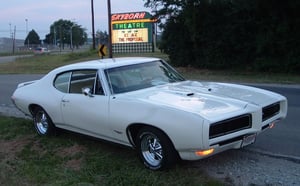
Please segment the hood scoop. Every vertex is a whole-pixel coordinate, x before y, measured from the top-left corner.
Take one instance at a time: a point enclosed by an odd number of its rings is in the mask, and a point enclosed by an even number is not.
[[[194,93],[190,92],[192,93],[187,93],[186,96],[194,96]]]

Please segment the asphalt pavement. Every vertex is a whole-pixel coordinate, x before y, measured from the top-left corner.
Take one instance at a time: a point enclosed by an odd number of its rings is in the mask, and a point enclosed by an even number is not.
[[[288,114],[285,119],[280,121],[276,124],[274,128],[267,130],[262,134],[258,136],[256,142],[251,146],[249,146],[250,149],[254,149],[263,152],[270,152],[274,155],[290,157],[292,158],[295,157],[300,159],[300,144],[299,146],[300,138],[300,125],[298,116],[300,113],[300,85],[263,85],[255,84],[256,87],[265,89],[282,94],[288,99]]]

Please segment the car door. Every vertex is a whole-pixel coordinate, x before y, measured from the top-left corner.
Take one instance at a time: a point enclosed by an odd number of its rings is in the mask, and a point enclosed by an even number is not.
[[[108,125],[108,109],[109,97],[105,95],[100,81],[96,70],[80,70],[71,72],[71,77],[69,85],[69,93],[64,95],[61,101],[61,106],[62,116],[65,126],[74,131],[95,136],[99,137],[110,138],[110,131]],[[81,91],[85,88],[85,94]]]

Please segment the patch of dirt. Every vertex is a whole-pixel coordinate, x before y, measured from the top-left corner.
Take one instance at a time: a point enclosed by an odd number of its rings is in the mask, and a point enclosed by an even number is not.
[[[81,145],[75,144],[75,145],[68,147],[59,148],[56,153],[59,157],[73,157],[79,154],[80,153],[85,153],[87,149],[85,149],[87,148]]]
[[[37,142],[33,142],[32,138],[34,137],[31,136],[23,136],[25,137],[15,139],[7,140],[0,139],[0,163],[1,167],[6,169],[8,171],[13,171],[16,169],[14,163],[17,159],[17,154],[21,152],[28,144],[33,143],[31,147],[31,150],[39,153],[41,156],[47,153],[48,151],[41,146],[37,140]],[[72,170],[79,171],[81,168],[84,161],[84,159],[82,155],[87,151],[86,147],[76,144],[75,145],[68,147],[64,147],[58,148],[56,152],[55,153],[56,155],[62,158],[66,158],[67,161],[65,162],[64,166]]]
[[[5,158],[5,162],[6,161],[12,160],[16,158],[16,154],[22,151],[26,145],[28,145],[31,141],[31,136],[24,136],[26,137],[16,139],[8,140],[0,140],[0,153],[2,157],[2,154]],[[3,161],[3,160],[4,159],[0,160]]]
[[[78,171],[80,170],[84,161],[84,159],[81,155],[85,153],[87,149],[86,148],[86,147],[76,144],[70,147],[59,148],[56,153],[59,157],[66,158],[70,159],[65,163],[65,167],[73,170]]]
[[[19,177],[14,177],[15,172],[17,168],[16,161],[18,161],[18,159],[17,154],[21,152],[30,142],[31,144],[31,136],[23,136],[25,137],[8,140],[5,140],[1,139],[0,142],[0,185],[7,185],[13,183],[13,185],[20,185],[20,183],[23,185],[33,185],[27,180],[19,180]]]
[[[82,158],[78,159],[72,159],[68,161],[65,163],[65,167],[75,171],[79,171],[81,169],[84,159]]]
[[[44,149],[40,143],[39,141],[34,141],[31,147],[31,150],[35,152],[36,152],[41,156],[46,155],[44,154],[48,153],[47,149]]]

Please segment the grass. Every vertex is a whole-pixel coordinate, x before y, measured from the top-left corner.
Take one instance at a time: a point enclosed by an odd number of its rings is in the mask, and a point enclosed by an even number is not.
[[[190,79],[208,81],[228,82],[245,83],[267,83],[290,84],[300,84],[300,75],[292,74],[269,73],[240,71],[234,70],[230,71],[222,70],[208,70],[204,69],[184,68],[177,68],[178,71],[182,74],[183,74],[186,79]]]
[[[86,51],[84,52],[80,52],[65,54],[40,55],[27,57],[25,56],[17,58],[15,62],[4,63],[0,64],[0,74],[44,74],[57,67],[82,61],[89,60],[99,59],[95,51]],[[138,56],[159,57],[165,59],[167,59],[166,55],[159,53],[144,53],[142,54],[131,54],[131,56]],[[120,54],[113,57],[123,57],[128,56],[128,54]]]
[[[167,171],[158,171],[156,172],[145,169],[141,162],[138,160],[136,152],[134,150],[106,142],[101,141],[81,135],[68,132],[62,131],[56,136],[52,137],[39,137],[34,131],[32,122],[29,120],[0,116],[0,185],[131,185],[207,185],[216,186],[225,184],[204,174],[203,170],[181,163],[175,167]]]
[[[28,57],[23,57],[17,58],[17,60],[13,62],[0,64],[0,74],[46,74],[51,70],[57,67],[64,65],[78,62],[88,60],[99,59],[95,51],[87,51],[83,52],[77,52],[67,54],[55,55],[36,56]],[[188,79],[194,79],[208,81],[235,82],[260,83],[272,83],[295,84],[300,84],[300,76],[295,74],[279,74],[252,72],[232,70],[230,71],[198,69],[190,68],[176,68]],[[159,52],[154,52],[156,53],[117,54],[113,57],[139,56],[156,57],[161,58],[168,61],[168,57],[164,54]]]
[[[28,57],[21,57],[17,58],[15,62],[4,63],[0,64],[0,74],[44,74],[57,67],[64,65],[78,62],[81,60],[85,60],[96,59],[96,57],[94,57],[89,53],[91,52],[87,52],[83,53],[64,54],[60,55],[40,55]]]

